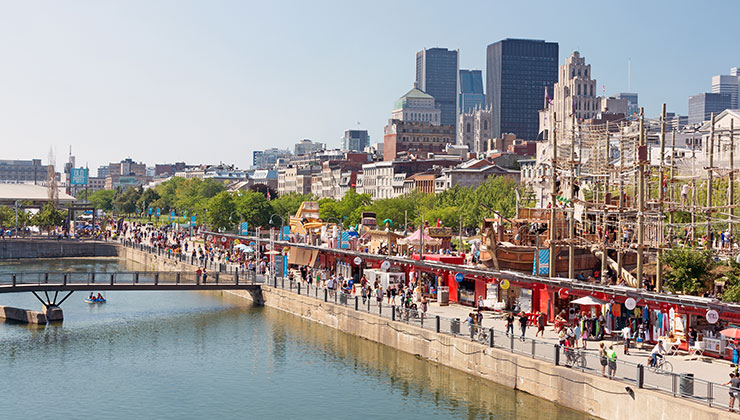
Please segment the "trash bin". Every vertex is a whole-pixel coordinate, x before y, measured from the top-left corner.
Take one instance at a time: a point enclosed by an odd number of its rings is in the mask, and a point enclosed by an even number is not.
[[[440,286],[437,290],[437,301],[440,306],[445,306],[449,305],[449,287],[445,286]]]
[[[693,396],[694,392],[694,373],[681,373],[679,377],[679,391],[682,396]]]
[[[348,296],[347,294],[343,293],[339,293],[339,300],[340,304],[345,305],[347,304]]]
[[[460,332],[460,319],[458,318],[453,318],[451,321],[450,329],[453,334],[459,334]]]

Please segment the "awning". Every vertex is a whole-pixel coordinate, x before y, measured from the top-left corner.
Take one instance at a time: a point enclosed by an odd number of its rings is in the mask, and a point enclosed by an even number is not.
[[[581,298],[580,298],[570,302],[571,304],[575,304],[587,306],[591,306],[602,305],[606,303],[606,302],[591,296],[586,296]]]

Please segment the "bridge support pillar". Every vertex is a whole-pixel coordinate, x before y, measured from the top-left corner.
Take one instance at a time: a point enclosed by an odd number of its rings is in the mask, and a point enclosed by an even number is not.
[[[45,307],[43,309],[46,315],[47,322],[61,322],[64,318],[62,309],[56,305],[43,306]]]

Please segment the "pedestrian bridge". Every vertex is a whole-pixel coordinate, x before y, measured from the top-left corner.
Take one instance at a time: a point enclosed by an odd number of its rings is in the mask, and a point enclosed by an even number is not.
[[[173,271],[141,272],[42,272],[0,273],[0,293],[31,292],[46,306],[58,306],[75,291],[199,291],[236,290],[246,290],[253,293],[260,291],[260,285],[252,272],[236,272],[232,274],[215,273],[205,276],[190,272]],[[58,292],[69,292],[61,300],[57,302]],[[46,299],[42,299],[36,292],[44,292]],[[48,296],[48,292],[55,292],[53,297]]]

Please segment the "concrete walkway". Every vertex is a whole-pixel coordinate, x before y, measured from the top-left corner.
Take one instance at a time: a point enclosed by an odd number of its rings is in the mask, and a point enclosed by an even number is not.
[[[677,356],[667,355],[666,360],[670,361],[673,366],[673,373],[693,373],[696,378],[720,384],[729,381],[729,374],[732,370],[730,362],[712,357],[690,356],[683,352]],[[629,355],[623,355],[623,341],[618,338],[607,338],[603,341],[607,346],[613,344],[618,354],[618,359],[636,364],[646,365],[653,345],[646,346],[644,350],[635,347],[634,341]],[[451,304],[447,306],[439,306],[435,301],[429,305],[428,314],[433,316],[437,315],[447,318],[459,318],[462,322],[474,308],[457,304]],[[505,325],[504,314],[487,311],[483,311],[484,317],[482,324],[484,328],[493,328],[497,331],[505,331]],[[555,344],[558,342],[558,337],[552,324],[548,324],[545,329],[544,338],[538,336],[537,339]],[[599,341],[587,341],[587,351],[596,355],[599,347]],[[524,335],[528,338],[533,338],[538,328],[534,326],[529,326]],[[515,321],[515,333],[518,338],[520,334],[519,323]]]

